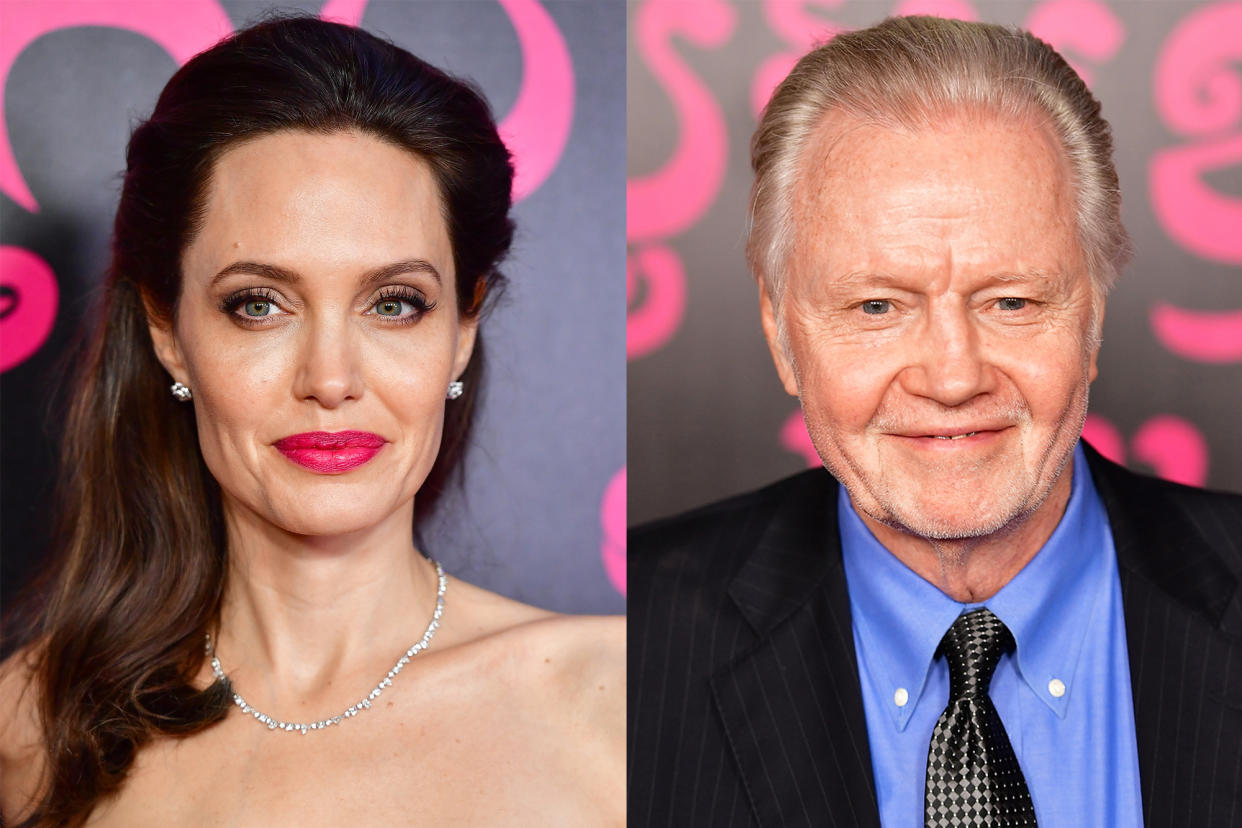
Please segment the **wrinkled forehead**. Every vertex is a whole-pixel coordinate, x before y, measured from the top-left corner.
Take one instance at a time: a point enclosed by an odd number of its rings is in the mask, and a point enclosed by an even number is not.
[[[1002,266],[1008,258],[1027,267],[1081,269],[1082,253],[1076,231],[1074,195],[1068,166],[1059,145],[1047,127],[1031,120],[990,117],[971,114],[915,128],[896,124],[878,124],[839,116],[823,120],[800,157],[800,175],[792,198],[793,235],[791,270],[855,269],[911,248],[925,257],[956,256]]]

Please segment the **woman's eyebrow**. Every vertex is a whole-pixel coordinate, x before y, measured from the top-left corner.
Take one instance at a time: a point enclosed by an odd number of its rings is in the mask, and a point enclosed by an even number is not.
[[[436,268],[429,262],[423,259],[409,259],[378,267],[366,272],[361,281],[362,286],[368,286],[407,273],[422,273],[433,277],[437,283],[443,282],[441,276]]]
[[[275,281],[296,284],[302,281],[302,276],[296,271],[276,265],[248,260],[232,262],[213,275],[210,285],[214,287],[219,281],[232,274],[242,273],[264,277]],[[364,273],[360,282],[362,286],[367,286],[407,273],[424,273],[430,275],[439,283],[443,280],[437,269],[429,261],[415,258],[392,263],[368,270]]]

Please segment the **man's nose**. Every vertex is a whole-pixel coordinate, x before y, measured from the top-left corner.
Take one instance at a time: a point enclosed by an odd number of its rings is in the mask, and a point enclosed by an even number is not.
[[[991,390],[994,378],[977,323],[966,307],[938,307],[930,310],[923,325],[910,332],[914,341],[907,343],[911,357],[900,378],[906,392],[933,400],[945,406],[957,406]]]
[[[364,393],[359,354],[358,336],[347,321],[309,320],[303,327],[297,355],[298,361],[294,392],[300,399],[316,401],[325,408],[334,409],[348,400],[359,398]]]

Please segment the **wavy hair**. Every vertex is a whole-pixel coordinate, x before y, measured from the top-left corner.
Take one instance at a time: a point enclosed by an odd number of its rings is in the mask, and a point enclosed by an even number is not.
[[[189,61],[167,83],[151,116],[132,133],[112,244],[112,255],[95,326],[83,346],[63,438],[57,561],[29,593],[8,651],[23,647],[30,653],[47,764],[40,800],[23,824],[81,824],[101,798],[119,790],[138,750],[154,736],[192,734],[223,718],[231,703],[230,688],[220,681],[201,691],[190,682],[202,667],[204,634],[218,613],[225,581],[227,554],[219,489],[200,456],[192,406],[179,405],[168,393],[169,379],[154,355],[146,313],[166,322],[174,317],[181,286],[181,255],[204,222],[204,200],[214,163],[231,145],[286,129],[325,133],[354,129],[405,149],[427,162],[438,184],[455,264],[458,305],[464,317],[478,318],[504,285],[497,267],[511,245],[512,164],[487,104],[476,90],[392,44],[355,28],[302,16],[279,15],[239,32]],[[484,367],[480,340],[463,375],[466,393],[447,409],[440,452],[416,502],[415,526],[432,509],[449,482],[467,441]]]
[[[822,124],[834,118],[853,119],[887,128],[923,130],[961,112],[981,111],[1008,118],[1046,123],[1059,143],[1068,164],[1075,194],[1077,233],[1097,297],[1104,298],[1130,255],[1130,242],[1120,217],[1120,195],[1110,128],[1100,113],[1100,104],[1066,61],[1049,45],[1027,32],[996,25],[920,16],[892,17],[873,27],[839,35],[802,57],[775,91],[751,140],[751,159],[754,172],[746,253],[752,273],[762,280],[774,304],[779,305],[793,239],[793,197],[807,143]]]

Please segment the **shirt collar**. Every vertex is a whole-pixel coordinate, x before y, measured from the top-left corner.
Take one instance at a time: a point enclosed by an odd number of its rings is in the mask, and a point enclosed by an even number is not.
[[[891,697],[888,706],[898,730],[904,729],[922,697],[935,652],[944,633],[960,613],[985,605],[1007,625],[1016,640],[1017,671],[1025,685],[1058,716],[1064,718],[1073,689],[1077,662],[1095,606],[1108,589],[1110,537],[1106,514],[1096,493],[1081,445],[1074,450],[1071,494],[1064,514],[1046,544],[1015,577],[985,604],[963,604],[952,599],[904,565],[876,539],[858,515],[843,486],[839,491],[838,508],[843,557],[853,618],[868,667],[896,694],[899,687],[907,692],[904,706]]]

